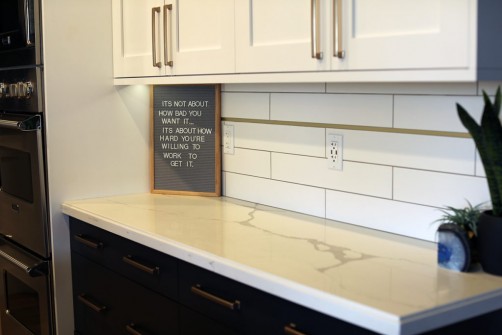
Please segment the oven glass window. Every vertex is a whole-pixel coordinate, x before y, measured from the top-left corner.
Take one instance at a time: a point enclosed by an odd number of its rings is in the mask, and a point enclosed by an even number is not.
[[[0,34],[5,33],[9,33],[17,29],[18,29],[18,0],[0,0]]]
[[[4,192],[11,195],[28,202],[33,203],[33,193],[31,169],[31,161],[30,156],[28,153],[16,150],[0,147],[0,189]]]
[[[9,314],[22,324],[25,327],[35,334],[37,335],[41,333],[39,302],[39,297],[36,291],[29,287],[25,283],[8,273],[5,273],[5,277],[7,302],[7,307]]]

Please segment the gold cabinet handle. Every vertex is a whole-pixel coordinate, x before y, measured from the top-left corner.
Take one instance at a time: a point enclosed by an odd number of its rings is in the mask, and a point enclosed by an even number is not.
[[[284,333],[288,335],[308,335],[304,333],[297,330],[295,324],[291,323],[291,324],[284,326]]]
[[[342,0],[333,0],[333,47],[334,49],[333,56],[337,58],[343,59],[345,56],[345,51],[343,50],[343,46],[342,41],[343,43],[342,19],[343,15],[342,8]]]
[[[191,287],[191,292],[203,298],[218,304],[228,309],[233,310],[239,310],[240,308],[240,301],[236,300],[233,302],[227,300],[214,295],[202,289],[201,285],[197,284]]]
[[[84,293],[83,293],[78,296],[78,300],[91,309],[98,313],[104,312],[107,308],[106,306],[94,301],[93,299],[86,294]]]
[[[76,234],[75,236],[74,234],[74,239],[83,244],[94,249],[99,249],[103,248],[104,244],[102,242],[94,240],[94,239],[87,237],[82,234]]]
[[[173,61],[171,57],[172,55],[172,40],[171,36],[172,18],[172,4],[164,5],[163,9],[164,33],[164,63],[166,66],[173,67]],[[169,15],[169,22],[167,19]]]
[[[320,49],[321,40],[320,27],[320,11],[319,0],[311,0],[311,52],[312,58],[317,59],[322,59],[322,53]]]
[[[133,256],[129,255],[122,257],[123,262],[132,266],[136,268],[153,276],[158,275],[160,272],[160,267],[147,265],[138,261],[139,260],[135,260]]]
[[[156,25],[156,21],[157,13],[160,13],[160,7],[153,7],[152,10],[152,19],[151,17],[152,25],[152,53],[153,67],[157,67],[160,68],[162,63],[157,61],[157,42]]]

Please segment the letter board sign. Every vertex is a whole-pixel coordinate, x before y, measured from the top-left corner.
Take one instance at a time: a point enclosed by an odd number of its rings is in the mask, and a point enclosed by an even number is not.
[[[153,85],[152,90],[152,137],[151,141],[152,161],[152,193],[203,195],[208,196],[221,196],[221,176],[220,85]]]

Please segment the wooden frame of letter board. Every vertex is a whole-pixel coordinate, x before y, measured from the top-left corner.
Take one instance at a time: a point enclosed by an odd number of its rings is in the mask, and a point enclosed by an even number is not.
[[[221,196],[221,85],[204,85],[151,85],[151,104],[150,108],[151,112],[150,118],[151,130],[150,142],[151,190],[152,193],[182,195],[211,196]],[[193,88],[202,87],[214,87],[215,92],[214,103],[214,131],[215,135],[214,142],[214,169],[215,175],[209,178],[214,178],[214,189],[210,191],[188,190],[181,190],[177,189],[173,190],[168,188],[160,188],[156,186],[155,181],[156,166],[155,165],[155,125],[155,88],[163,89],[165,87],[166,91],[170,88],[181,88],[189,90]],[[192,100],[198,100],[195,95]]]

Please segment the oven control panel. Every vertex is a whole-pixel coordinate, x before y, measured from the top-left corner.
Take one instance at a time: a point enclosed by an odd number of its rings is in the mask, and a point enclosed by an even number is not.
[[[42,91],[43,79],[43,68],[39,67],[33,67],[31,68],[0,70],[0,111],[10,112],[20,112],[39,113],[43,112],[43,96]]]
[[[20,82],[8,84],[9,83],[0,82],[0,99],[9,98],[25,99],[29,99],[32,95],[34,91],[33,84],[29,82]]]

